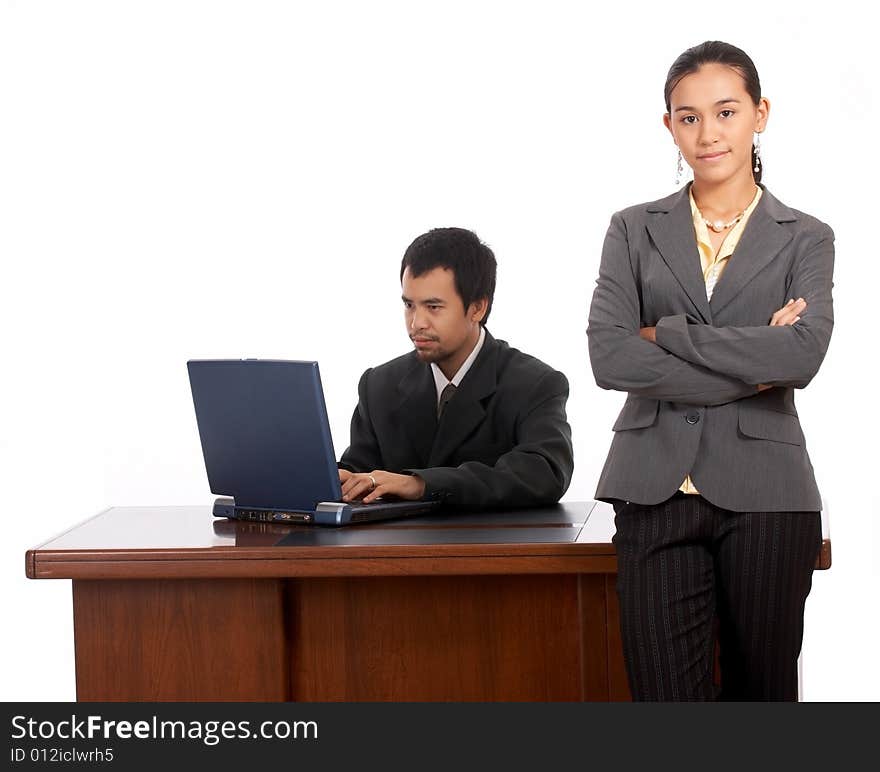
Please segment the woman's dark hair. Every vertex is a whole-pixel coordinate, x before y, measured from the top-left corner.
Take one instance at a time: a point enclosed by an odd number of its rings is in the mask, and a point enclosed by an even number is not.
[[[482,321],[484,326],[491,310],[496,281],[496,259],[491,249],[481,241],[474,232],[461,228],[450,227],[433,229],[417,237],[408,247],[402,260],[400,272],[401,281],[405,270],[409,268],[412,275],[417,277],[438,267],[449,269],[453,272],[455,286],[466,311],[473,302],[486,298],[488,302],[487,309]]]
[[[685,51],[675,60],[668,73],[664,90],[665,105],[668,114],[671,110],[670,98],[673,90],[684,77],[696,72],[705,64],[717,63],[733,68],[740,74],[744,81],[746,90],[756,107],[762,97],[760,81],[757,70],[751,58],[740,48],[721,41],[706,41]],[[757,158],[754,146],[752,150],[752,168],[755,182],[761,182],[764,162]]]

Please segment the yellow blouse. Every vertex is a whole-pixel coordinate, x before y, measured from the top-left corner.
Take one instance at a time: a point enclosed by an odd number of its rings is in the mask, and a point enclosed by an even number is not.
[[[750,216],[756,207],[762,195],[762,189],[757,186],[755,195],[739,222],[728,232],[716,254],[710,238],[708,228],[695,202],[691,187],[689,194],[691,209],[702,270],[706,286],[707,298],[711,301],[712,294],[717,283],[740,239]],[[699,494],[689,474],[680,487],[681,491],[688,494]]]

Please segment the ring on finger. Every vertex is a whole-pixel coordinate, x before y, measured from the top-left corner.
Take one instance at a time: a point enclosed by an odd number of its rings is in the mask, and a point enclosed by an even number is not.
[[[368,477],[370,481],[371,485],[371,491],[375,489],[377,484],[375,479],[371,473]]]

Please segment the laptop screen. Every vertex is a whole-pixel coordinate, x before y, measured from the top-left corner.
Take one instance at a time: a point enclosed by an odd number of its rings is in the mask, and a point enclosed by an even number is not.
[[[240,360],[192,360],[187,363],[198,427],[210,489],[215,494],[234,497],[237,506],[313,511],[317,502],[339,500],[341,495],[337,466],[317,362],[244,359]]]

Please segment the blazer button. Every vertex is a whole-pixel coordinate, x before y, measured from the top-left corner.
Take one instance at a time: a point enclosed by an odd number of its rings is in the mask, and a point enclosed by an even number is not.
[[[687,423],[693,425],[699,422],[701,416],[697,413],[691,413],[686,416]]]

